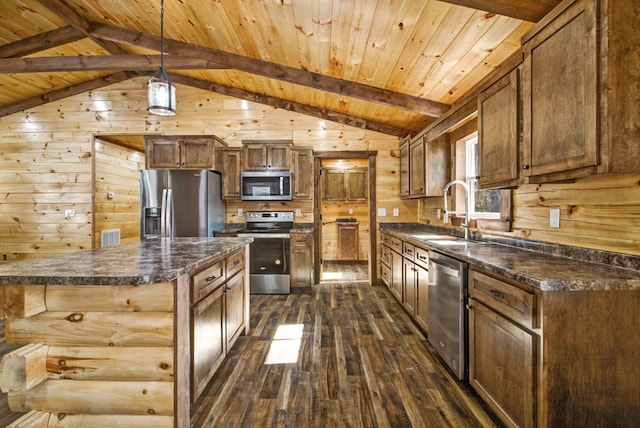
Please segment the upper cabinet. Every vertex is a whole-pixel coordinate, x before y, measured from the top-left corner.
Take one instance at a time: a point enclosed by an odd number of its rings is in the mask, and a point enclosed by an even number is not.
[[[220,170],[223,178],[222,183],[222,195],[223,199],[240,199],[240,177],[242,154],[242,148],[228,148],[221,151],[221,166]]]
[[[292,143],[289,141],[249,141],[245,140],[243,143],[243,169],[246,171],[261,171],[265,170],[270,171],[287,171],[291,170],[291,155]]]
[[[219,169],[216,160],[216,149],[227,146],[220,138],[213,136],[146,136],[146,168],[199,169]]]
[[[366,168],[340,169],[327,168],[322,171],[323,178],[322,197],[323,201],[366,201],[368,198],[368,171]]]
[[[478,181],[481,188],[509,187],[516,186],[519,181],[518,157],[519,153],[519,129],[520,118],[518,105],[519,101],[519,69],[514,69],[479,95],[478,100],[478,125],[479,157],[478,161],[479,175]]]
[[[293,161],[293,168],[292,172],[293,178],[293,199],[311,199],[313,195],[313,149],[292,149]]]
[[[400,147],[400,197],[405,198],[416,198],[434,196],[441,196],[444,187],[450,178],[450,148],[448,136],[444,134],[430,140],[423,134],[411,140],[404,140]]]
[[[640,11],[635,0],[598,1],[594,0],[567,0],[562,3],[524,37],[524,57],[522,81],[523,117],[522,175],[527,182],[538,183],[571,179],[598,173],[638,171],[637,160],[640,153],[640,129],[636,119],[640,87],[636,84],[640,76],[640,32],[637,25],[640,20]]]

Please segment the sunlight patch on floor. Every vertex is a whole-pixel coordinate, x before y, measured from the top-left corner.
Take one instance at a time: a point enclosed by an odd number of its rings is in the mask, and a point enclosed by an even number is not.
[[[343,273],[341,272],[323,272],[322,277],[323,280],[338,280],[343,279]]]
[[[264,363],[266,365],[296,363],[299,355],[304,324],[281,324],[277,329]]]

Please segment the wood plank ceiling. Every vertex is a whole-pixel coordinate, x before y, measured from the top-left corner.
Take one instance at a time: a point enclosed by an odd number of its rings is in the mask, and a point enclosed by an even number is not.
[[[496,0],[290,0],[165,0],[165,66],[176,84],[192,86],[359,127],[399,136],[418,131],[443,114],[468,91],[520,47],[520,38],[561,0]],[[0,117],[68,96],[141,75],[151,76],[159,68],[160,0],[1,0],[0,5]]]

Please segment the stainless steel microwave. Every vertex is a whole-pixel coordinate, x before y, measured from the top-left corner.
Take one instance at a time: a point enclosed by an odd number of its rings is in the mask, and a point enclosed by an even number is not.
[[[292,199],[291,171],[246,171],[241,173],[241,200],[264,201],[287,201]]]

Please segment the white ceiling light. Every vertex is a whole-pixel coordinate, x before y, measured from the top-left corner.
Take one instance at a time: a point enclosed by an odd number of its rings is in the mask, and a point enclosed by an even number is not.
[[[164,55],[164,0],[161,0],[160,25],[160,70],[154,74],[148,82],[148,111],[153,114],[163,116],[172,116],[176,114],[176,92],[175,88],[171,83],[170,79],[164,68],[164,63],[163,59]]]

